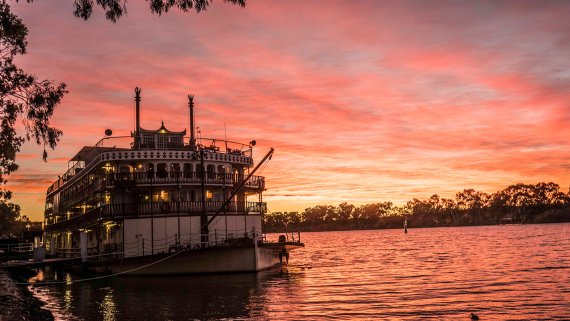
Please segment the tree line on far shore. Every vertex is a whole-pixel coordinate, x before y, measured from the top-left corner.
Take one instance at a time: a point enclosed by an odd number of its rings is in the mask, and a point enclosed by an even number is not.
[[[570,191],[566,193],[562,192],[558,184],[541,182],[536,184],[514,184],[493,194],[489,194],[471,189],[466,189],[456,194],[454,198],[445,198],[435,194],[424,200],[414,199],[401,206],[396,206],[391,202],[382,202],[357,206],[344,202],[337,206],[321,205],[310,207],[301,212],[281,212],[267,213],[263,220],[265,232],[304,231],[351,230],[362,229],[403,228],[404,219],[408,221],[408,227],[468,226],[473,225],[489,225],[507,223],[543,223],[570,222]]]

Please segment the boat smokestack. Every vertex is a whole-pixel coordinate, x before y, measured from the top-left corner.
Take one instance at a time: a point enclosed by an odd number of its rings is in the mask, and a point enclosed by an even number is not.
[[[136,115],[135,134],[135,145],[137,148],[140,147],[140,104],[141,96],[140,98],[141,88],[137,87],[135,89],[135,100],[136,104],[135,105],[136,109],[135,111]]]
[[[190,117],[190,142],[189,142],[191,147],[195,147],[196,143],[194,129],[195,128],[194,123],[194,100],[193,102],[194,95],[188,95],[189,102],[188,102]]]

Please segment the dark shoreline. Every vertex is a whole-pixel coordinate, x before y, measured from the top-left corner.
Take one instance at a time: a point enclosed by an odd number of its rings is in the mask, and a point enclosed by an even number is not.
[[[26,321],[53,321],[54,317],[51,312],[43,308],[44,303],[33,296],[26,286],[15,284],[19,282],[27,282],[27,280],[35,275],[34,271],[27,269],[20,269],[8,271],[0,268],[0,321],[11,321],[15,320]]]
[[[562,221],[558,222],[536,222],[528,223],[530,222],[520,223],[522,222],[495,224],[497,223],[489,224],[458,225],[444,225],[430,226],[422,225],[418,226],[408,225],[408,229],[420,229],[443,228],[450,228],[473,227],[496,226],[528,225],[530,226],[535,225],[545,225],[566,224],[570,224],[570,221]],[[295,229],[290,226],[287,230],[289,234],[294,233],[295,235],[298,231],[302,233],[309,232],[336,232],[359,231],[391,230],[404,229],[403,224],[400,226],[378,227],[369,227],[353,228],[343,227],[323,229],[318,228],[314,229]],[[264,228],[264,233],[279,234],[283,234],[285,233],[283,228],[279,229]]]

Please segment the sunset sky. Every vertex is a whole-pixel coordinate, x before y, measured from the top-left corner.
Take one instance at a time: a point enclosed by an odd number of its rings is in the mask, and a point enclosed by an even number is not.
[[[84,145],[94,145],[109,127],[117,135],[128,135],[134,126],[134,86],[142,87],[142,127],[150,129],[158,128],[162,119],[170,130],[188,129],[187,94],[195,94],[197,124],[205,137],[224,137],[224,122],[228,139],[246,142],[257,139],[256,159],[273,146],[276,154],[261,175],[266,176],[268,191],[263,195],[270,211],[293,211],[320,204],[337,205],[343,201],[359,204],[390,200],[398,204],[414,198],[426,198],[435,193],[449,198],[468,186],[489,193],[518,182],[556,181],[567,192],[570,180],[570,1],[539,1],[263,1],[248,0],[245,9],[216,0],[207,12],[185,14],[174,10],[161,17],[151,14],[145,1],[128,1],[128,14],[113,25],[98,8],[88,22],[73,17],[73,1],[61,1],[9,2],[13,10],[29,28],[28,54],[17,59],[18,65],[29,73],[68,85],[69,91],[55,113],[52,124],[65,131],[58,148],[50,153],[47,164],[41,160],[41,147],[27,143],[17,159],[21,169],[9,177],[8,188],[15,192],[14,199],[33,220],[42,220],[46,187],[67,169],[67,160]]]

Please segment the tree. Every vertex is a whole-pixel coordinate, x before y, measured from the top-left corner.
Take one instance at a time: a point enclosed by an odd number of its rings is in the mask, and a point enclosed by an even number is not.
[[[311,229],[320,230],[324,229],[325,223],[331,221],[335,216],[335,207],[330,205],[316,205],[318,206],[308,208],[304,211],[303,215],[303,219],[306,225]]]
[[[511,210],[514,210],[514,219],[520,221],[525,222],[529,219],[530,213],[537,204],[537,199],[535,196],[535,189],[534,185],[518,183],[520,184],[511,185],[504,189],[501,193],[501,198],[504,202],[505,206]]]
[[[0,237],[10,233],[14,224],[20,217],[20,206],[0,200]]]
[[[423,201],[415,198],[407,202],[405,207],[408,209],[410,214],[413,218],[417,225],[422,225],[427,224],[428,221],[431,221],[429,217],[430,210],[431,206],[428,201]]]
[[[25,141],[32,139],[39,145],[44,145],[43,160],[47,159],[46,145],[54,149],[63,132],[50,126],[50,120],[56,106],[61,100],[66,91],[66,84],[53,84],[47,80],[40,80],[36,76],[26,73],[15,65],[13,61],[15,56],[26,54],[28,30],[19,18],[10,12],[10,6],[3,0],[0,4],[0,142],[0,184],[4,185],[6,181],[6,176],[17,170],[16,155]],[[18,118],[23,121],[25,133],[22,137],[16,132],[15,125]],[[0,200],[8,200],[11,196],[10,192],[2,188],[0,192]]]
[[[446,198],[442,198],[441,200],[443,208],[442,222],[443,221],[448,221],[453,224],[455,220],[455,216],[454,216],[457,206],[454,200]]]
[[[567,201],[567,197],[564,193],[560,191],[560,186],[553,182],[543,183],[545,182],[540,182],[534,186],[535,192],[539,206],[540,206],[539,210],[545,210],[549,207],[554,206],[560,206],[564,205]]]
[[[344,202],[340,204],[339,204],[336,210],[339,221],[343,224],[347,224],[350,220],[355,209],[354,205]]]
[[[473,223],[473,218],[479,219],[480,221],[483,208],[488,207],[491,199],[491,196],[483,192],[475,191],[474,189],[470,188],[456,194],[456,199],[458,207],[466,212],[469,216],[469,223]]]

